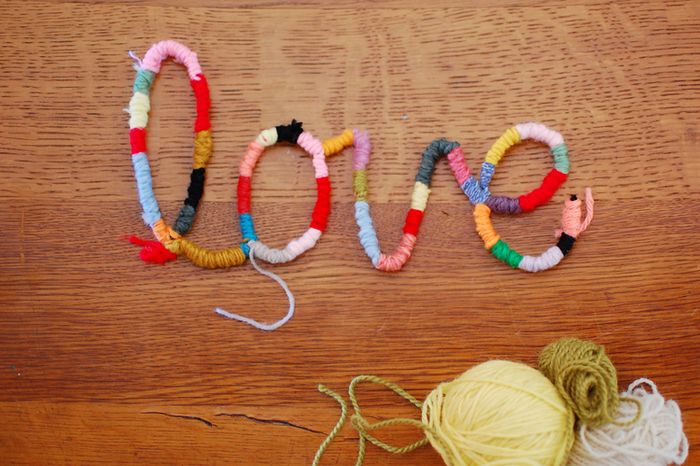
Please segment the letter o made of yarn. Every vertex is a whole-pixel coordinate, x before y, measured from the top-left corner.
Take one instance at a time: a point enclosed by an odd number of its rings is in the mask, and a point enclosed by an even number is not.
[[[264,130],[249,144],[245,155],[240,165],[240,174],[238,182],[238,209],[241,232],[243,240],[241,247],[247,257],[252,249],[256,258],[260,258],[270,263],[283,263],[291,261],[316,245],[326,227],[330,211],[330,197],[331,189],[322,141],[302,129],[301,124],[293,120],[291,124],[279,126]],[[312,157],[317,188],[317,198],[313,211],[310,225],[306,232],[299,237],[291,241],[282,249],[271,248],[260,241],[255,231],[250,205],[251,195],[251,179],[257,162],[267,148],[281,141],[299,145]]]

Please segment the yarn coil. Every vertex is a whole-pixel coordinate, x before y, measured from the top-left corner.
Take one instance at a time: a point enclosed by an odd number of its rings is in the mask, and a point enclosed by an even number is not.
[[[292,119],[291,125],[283,125],[264,130],[249,145],[245,155],[241,162],[238,183],[238,209],[241,233],[243,240],[242,249],[247,256],[250,249],[255,247],[255,255],[260,258],[270,263],[283,263],[291,261],[313,247],[320,238],[327,225],[330,209],[331,187],[322,143],[310,133],[302,129],[302,123]],[[303,235],[291,241],[282,249],[271,248],[260,241],[256,233],[250,207],[252,174],[257,163],[266,148],[283,141],[298,145],[311,155],[314,168],[317,187],[317,199],[312,214],[312,218],[309,228]]]
[[[275,274],[261,268],[255,261],[256,257],[271,263],[282,263],[289,262],[313,247],[320,238],[326,227],[330,209],[330,199],[331,187],[322,143],[302,128],[302,123],[292,119],[291,124],[278,126],[264,130],[249,145],[240,166],[238,185],[238,210],[242,241],[240,249],[244,255],[249,257],[255,269],[260,273],[276,281],[286,293],[289,305],[285,316],[273,323],[263,323],[237,313],[233,313],[220,308],[215,309],[216,314],[245,323],[261,330],[270,331],[278,329],[285,324],[294,316],[295,300],[285,281]],[[298,238],[290,241],[284,249],[271,248],[263,243],[257,236],[251,211],[251,189],[252,175],[257,162],[267,148],[279,142],[286,142],[299,145],[312,157],[317,187],[317,200],[313,210],[311,223],[307,231]]]
[[[437,161],[444,157],[464,165],[464,159],[459,142],[437,139],[427,146],[422,155],[411,198],[410,208],[406,216],[401,239],[394,253],[386,254],[381,252],[377,235],[373,225],[369,205],[367,201],[368,189],[366,167],[369,161],[371,149],[371,143],[367,132],[355,129],[351,133],[347,129],[343,134],[349,136],[342,140],[347,146],[354,145],[353,166],[353,187],[355,198],[355,218],[359,229],[358,236],[362,247],[376,269],[389,272],[401,270],[410,257],[415,246],[419,229],[430,194],[430,185]],[[333,155],[344,148],[341,143],[330,145],[327,155]]]
[[[628,398],[636,401],[642,410],[638,422],[630,422],[640,411],[632,404],[622,404],[614,422],[597,427],[590,427],[585,424],[579,426],[575,443],[570,455],[569,466],[665,466],[671,464],[681,465],[686,461],[689,451],[688,439],[684,433],[680,408],[674,400],[665,400],[651,380],[642,378],[631,383],[626,391],[621,393],[621,398]]]
[[[573,408],[578,418],[585,424],[591,427],[597,427],[614,420],[620,405],[616,369],[606,353],[604,347],[589,341],[585,341],[574,338],[564,338],[545,347],[539,355],[539,367],[542,372],[557,388],[562,396]]]

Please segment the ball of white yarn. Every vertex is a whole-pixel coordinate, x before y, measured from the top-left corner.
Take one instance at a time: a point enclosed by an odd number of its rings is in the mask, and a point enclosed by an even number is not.
[[[688,441],[683,431],[681,414],[678,404],[672,400],[666,401],[658,391],[656,385],[650,380],[642,378],[633,382],[621,396],[638,400],[641,407],[641,418],[632,425],[625,426],[609,423],[597,428],[587,428],[583,424],[580,428],[568,462],[568,466],[667,466],[671,464],[682,464],[688,456]],[[637,408],[636,404],[622,401],[616,421],[623,423],[635,416]]]

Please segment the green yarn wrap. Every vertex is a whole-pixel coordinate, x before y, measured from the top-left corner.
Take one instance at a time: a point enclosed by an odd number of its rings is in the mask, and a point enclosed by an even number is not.
[[[566,144],[561,144],[551,148],[551,153],[554,159],[554,167],[559,171],[565,174],[568,174],[570,169],[570,162],[568,156],[568,149]]]
[[[508,244],[503,241],[499,239],[495,245],[491,248],[491,252],[494,256],[508,265],[512,268],[517,268],[519,264],[522,260],[523,256],[516,251],[510,248]]]
[[[142,69],[138,69],[133,86],[133,92],[140,92],[146,95],[149,95],[150,89],[155,79],[156,75],[154,72],[148,70]]]

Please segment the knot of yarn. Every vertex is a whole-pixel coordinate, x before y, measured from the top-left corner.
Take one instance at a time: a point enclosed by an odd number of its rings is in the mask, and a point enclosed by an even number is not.
[[[176,259],[177,255],[165,248],[165,247],[161,242],[152,240],[144,240],[135,236],[129,236],[128,241],[135,245],[142,246],[139,256],[144,262],[153,263],[164,265],[165,263]]]
[[[277,141],[285,141],[294,144],[296,144],[299,137],[303,131],[302,122],[297,122],[294,118],[289,125],[282,125],[276,126],[278,137]]]
[[[572,338],[564,338],[545,347],[539,355],[539,367],[543,374],[555,385],[563,399],[569,404],[580,421],[591,427],[596,427],[610,422],[615,419],[620,402],[620,398],[617,389],[617,374],[614,366],[606,354],[604,347],[591,342]]]

